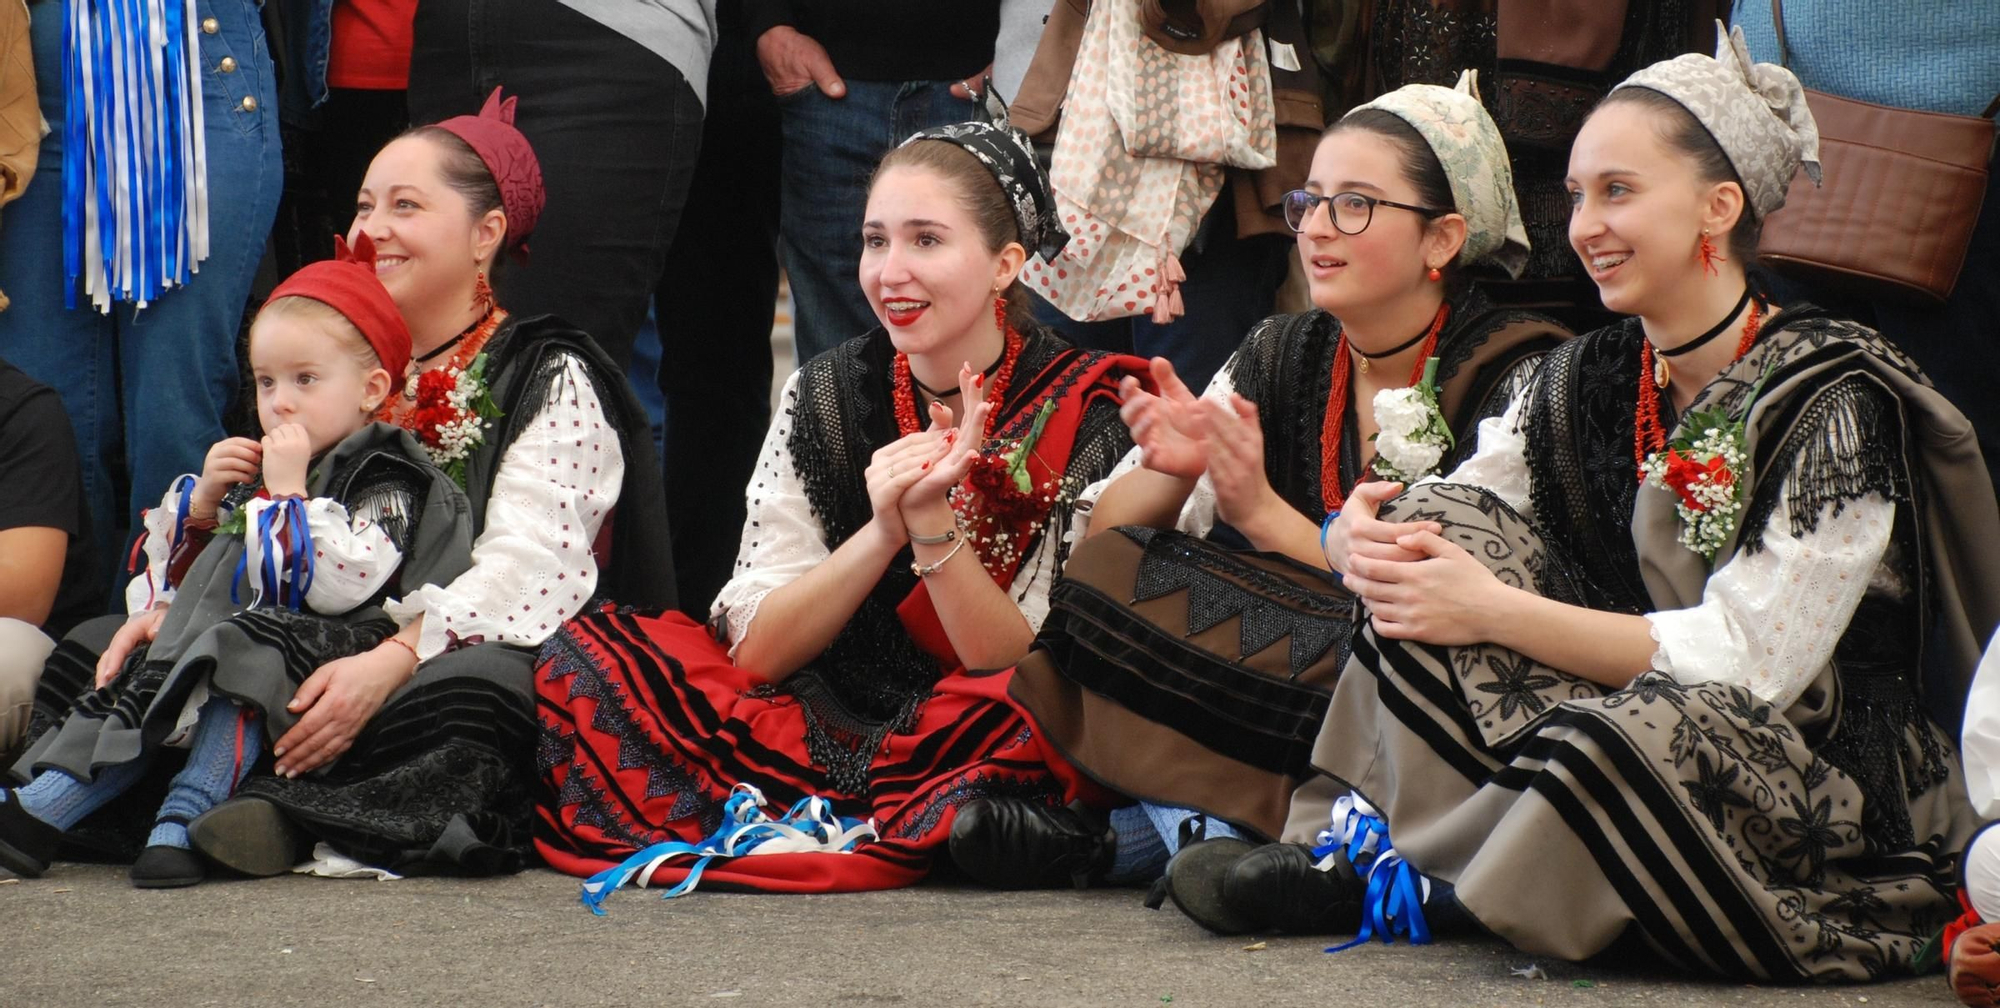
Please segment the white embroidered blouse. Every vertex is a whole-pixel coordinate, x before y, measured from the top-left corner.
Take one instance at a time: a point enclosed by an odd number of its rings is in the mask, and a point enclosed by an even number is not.
[[[485,513],[483,531],[473,544],[471,568],[447,585],[425,585],[384,606],[399,626],[424,616],[417,654],[425,661],[445,651],[452,637],[533,647],[541,643],[591,598],[599,576],[591,546],[620,493],[625,465],[617,434],[582,361],[569,356],[530,421],[502,455]]]
[[[303,601],[306,608],[326,616],[347,613],[380,592],[382,583],[393,575],[403,556],[371,514],[351,513],[340,503],[328,498],[309,498],[302,502],[315,553],[313,578]],[[158,506],[144,512],[146,568],[127,583],[125,596],[129,613],[170,603],[177,590],[165,582],[171,554],[179,530],[175,527],[181,501],[195,478],[192,474],[175,479]],[[272,499],[254,498],[242,505],[247,509],[245,543],[251,569],[257,569],[261,546],[255,531],[263,514],[277,505]],[[244,592],[254,592],[253,585],[244,585]]]

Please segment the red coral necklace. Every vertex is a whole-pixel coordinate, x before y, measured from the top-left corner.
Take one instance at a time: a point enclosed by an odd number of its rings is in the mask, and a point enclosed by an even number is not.
[[[915,382],[906,353],[898,352],[895,356],[893,368],[893,398],[899,436],[907,436],[923,429],[915,403]],[[986,395],[995,405],[986,418],[980,444],[991,438],[998,415],[998,407],[1004,401],[1024,340],[1013,326],[1005,328],[1003,356]],[[961,403],[961,409],[969,409],[971,404]]]
[[[1668,384],[1668,372],[1662,367],[1656,367],[1656,351],[1649,339],[1642,338],[1641,343],[1637,409],[1635,414],[1634,455],[1641,482],[1645,479],[1644,463],[1647,457],[1665,448],[1666,433],[1660,421],[1659,390]],[[1740,361],[1754,343],[1761,330],[1763,303],[1745,292],[1750,307],[1732,362]],[[1676,351],[1681,353],[1710,338],[1726,326],[1726,318],[1724,324],[1709,334]]]
[[[1352,367],[1349,341],[1344,329],[1338,341],[1331,374],[1330,388],[1321,435],[1322,468],[1321,477],[1322,500],[1329,513],[1341,510],[1346,502],[1340,475],[1340,449]],[[1434,354],[1439,336],[1450,314],[1450,305],[1442,303],[1429,329],[1422,338],[1423,345],[1407,385],[1414,385],[1421,381],[1427,360]]]
[[[419,378],[425,370],[448,371],[454,369],[463,372],[481,352],[509,315],[507,311],[496,306],[478,323],[446,345],[456,344],[455,352],[442,364],[435,368],[425,369],[416,366],[429,358],[416,358],[399,396],[391,396],[376,413],[375,419],[390,422],[407,428],[415,407]]]

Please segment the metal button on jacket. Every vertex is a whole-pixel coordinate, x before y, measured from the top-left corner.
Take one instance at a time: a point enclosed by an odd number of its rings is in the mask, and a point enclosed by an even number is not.
[[[218,66],[220,71],[224,73],[233,73],[237,68],[237,63],[233,57],[224,56],[219,62]]]
[[[202,20],[201,25],[201,29],[203,33],[213,35],[219,33],[219,23],[217,19],[213,17],[209,17]]]
[[[253,96],[245,96],[240,103],[240,109],[245,112],[253,112],[257,109],[258,105],[257,99]]]

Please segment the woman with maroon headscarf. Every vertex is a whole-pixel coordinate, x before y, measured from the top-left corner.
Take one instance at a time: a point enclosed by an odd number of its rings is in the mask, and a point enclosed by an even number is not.
[[[481,113],[413,129],[377,154],[359,191],[350,242],[372,241],[376,274],[410,328],[411,360],[377,417],[408,429],[465,491],[473,540],[470,567],[453,576],[405,582],[384,608],[399,629],[373,649],[316,668],[284,706],[297,722],[275,740],[272,763],[250,776],[237,796],[190,825],[195,847],[216,862],[254,875],[286,871],[312,838],[351,858],[400,871],[509,872],[526,864],[533,802],[534,692],[529,680],[536,646],[597,593],[642,606],[673,607],[673,579],[660,477],[642,411],[592,338],[554,317],[518,318],[494,303],[488,277],[503,252],[522,257],[544,201],[539,163],[497,91]]]

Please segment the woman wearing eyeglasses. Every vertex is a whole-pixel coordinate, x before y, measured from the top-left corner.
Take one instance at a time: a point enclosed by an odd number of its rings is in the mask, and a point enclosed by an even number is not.
[[[1090,488],[1089,537],[1073,554],[1034,653],[1019,668],[1012,689],[1048,738],[1099,780],[1150,803],[1114,813],[1109,827],[1086,813],[1000,798],[969,805],[953,832],[953,856],[974,876],[995,885],[1026,887],[1090,878],[1145,879],[1179,846],[1191,808],[1207,811],[1206,835],[1232,834],[1231,822],[1272,838],[1281,834],[1295,789],[1315,777],[1307,758],[1353,632],[1356,600],[1329,577],[1320,541],[1323,520],[1342,510],[1369,516],[1407,480],[1449,469],[1471,446],[1479,419],[1500,413],[1543,354],[1569,335],[1551,318],[1492,306],[1473,278],[1482,271],[1517,275],[1528,253],[1503,142],[1466,79],[1457,90],[1428,85],[1407,86],[1350,112],[1320,139],[1307,184],[1284,201],[1316,309],[1261,322],[1198,399],[1160,358],[1152,361],[1159,396],[1126,382],[1123,414],[1137,445],[1104,485]],[[1435,405],[1403,390],[1417,383],[1434,361]]]

